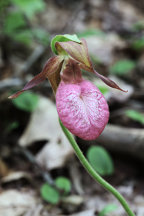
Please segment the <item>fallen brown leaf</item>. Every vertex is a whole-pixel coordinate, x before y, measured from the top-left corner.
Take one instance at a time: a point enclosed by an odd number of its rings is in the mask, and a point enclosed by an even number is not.
[[[20,138],[19,143],[20,145],[25,147],[30,145],[36,141],[47,140],[48,142],[41,151],[37,154],[36,158],[38,162],[48,169],[52,169],[57,168],[63,166],[65,162],[73,153],[73,151],[59,124],[58,117],[58,116],[55,105],[49,99],[42,97],[40,97],[38,106],[32,114],[29,122],[24,132]]]

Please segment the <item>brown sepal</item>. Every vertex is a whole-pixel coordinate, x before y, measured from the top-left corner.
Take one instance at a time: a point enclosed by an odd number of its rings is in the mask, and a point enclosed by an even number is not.
[[[80,64],[80,68],[86,70],[86,71],[94,73],[97,77],[101,79],[105,84],[112,88],[114,88],[124,92],[129,92],[122,89],[113,81],[107,77],[104,76],[100,74],[95,70],[94,69],[94,68],[91,69],[86,66],[82,64]]]
[[[96,75],[98,77],[106,84],[112,88],[114,88],[124,92],[129,92],[127,91],[122,89],[113,81],[107,77],[104,76],[100,74],[96,71],[94,69],[94,72]]]
[[[66,51],[71,57],[80,63],[84,64],[85,65],[89,68],[92,68],[92,65],[88,54],[88,50],[86,42],[84,39],[81,39],[81,43],[77,43],[72,41],[64,42],[58,42],[56,43],[56,47],[59,51],[60,50],[59,46],[63,48],[62,49]]]
[[[51,58],[50,58],[46,63],[42,71],[42,72],[37,75],[30,81],[25,85],[23,89],[8,97],[9,99],[13,99],[17,97],[22,93],[25,91],[30,89],[39,84],[45,80],[47,78],[49,79],[50,77],[50,81],[53,88],[52,80],[55,79],[56,79],[55,74],[60,66],[62,61],[63,61],[62,57],[58,56],[56,56]]]
[[[80,63],[80,68],[90,72],[95,73],[97,77],[98,77],[106,84],[111,87],[119,90],[124,92],[128,92],[119,87],[115,82],[108,78],[100,74],[94,70],[92,63],[89,57],[87,45],[85,40],[83,39],[81,39],[81,44],[76,43],[72,41],[64,42],[58,42],[57,41],[56,46],[60,51],[60,47],[64,49],[71,57]]]

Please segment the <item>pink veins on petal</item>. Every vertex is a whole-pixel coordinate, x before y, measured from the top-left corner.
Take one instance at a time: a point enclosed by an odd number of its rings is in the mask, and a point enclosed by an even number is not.
[[[58,113],[61,120],[65,127],[69,129],[70,132],[79,137],[85,140],[91,140],[95,139],[101,134],[105,127],[108,121],[109,117],[109,111],[107,103],[104,97],[97,87],[90,82],[85,80],[81,81],[83,82],[73,84],[71,83],[64,83],[62,80],[61,83],[60,83],[56,93],[56,104]]]

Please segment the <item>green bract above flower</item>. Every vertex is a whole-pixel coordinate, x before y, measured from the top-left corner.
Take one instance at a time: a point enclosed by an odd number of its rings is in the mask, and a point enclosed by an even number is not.
[[[53,53],[58,54],[58,50],[56,49],[55,44],[57,42],[63,42],[72,41],[77,43],[81,43],[81,42],[75,33],[74,35],[64,34],[66,35],[57,35],[52,39],[51,44],[51,48],[53,52]]]
[[[67,35],[58,35],[53,38],[51,42],[51,46],[52,50],[56,55],[48,60],[45,65],[42,71],[42,72],[37,75],[30,81],[26,84],[22,90],[10,96],[9,98],[15,98],[21,94],[23,92],[39,84],[47,78],[50,82],[54,92],[56,93],[57,88],[63,76],[63,71],[68,71],[66,68],[70,68],[69,67],[71,63],[70,59],[73,60],[73,64],[74,66],[74,61],[78,66],[75,67],[78,68],[86,70],[93,73],[98,77],[106,84],[111,87],[125,92],[127,91],[122,90],[117,84],[108,78],[100,74],[96,71],[95,71],[89,56],[86,41],[83,39],[79,40],[79,38],[75,35],[71,35],[65,34]],[[75,70],[70,70],[70,71],[74,71]]]

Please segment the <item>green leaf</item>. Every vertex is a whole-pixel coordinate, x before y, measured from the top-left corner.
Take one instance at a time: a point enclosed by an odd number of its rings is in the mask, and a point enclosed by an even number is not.
[[[32,32],[28,29],[26,29],[26,21],[24,19],[23,15],[19,12],[14,12],[12,13],[11,13],[6,17],[3,30],[5,34],[6,34],[12,38],[12,39],[25,44],[28,45],[30,45],[31,42],[32,44],[33,38]]]
[[[55,181],[57,187],[65,192],[64,193],[64,194],[68,194],[70,192],[71,188],[71,183],[69,179],[64,177],[58,177]]]
[[[0,0],[0,13],[2,13],[4,9],[6,9],[7,6],[10,4],[10,0]],[[1,14],[0,14],[1,15]]]
[[[136,67],[136,63],[134,61],[130,60],[121,60],[117,62],[110,68],[110,73],[118,75],[124,75],[128,73]]]
[[[17,6],[28,18],[32,18],[37,12],[40,12],[44,10],[45,8],[45,4],[43,0],[11,0],[11,2]]]
[[[90,163],[95,170],[101,175],[109,175],[113,174],[114,170],[114,167],[113,162],[110,156],[106,150],[102,147],[98,146],[93,146],[89,148],[87,153],[87,157]]]
[[[37,106],[39,98],[38,95],[35,94],[31,92],[25,92],[22,94],[17,98],[12,100],[13,104],[19,109],[20,109],[24,111],[30,112],[34,111]]]
[[[114,204],[109,204],[105,206],[102,211],[99,212],[98,216],[104,216],[109,213],[116,210],[117,208],[118,207]]]
[[[133,41],[132,46],[134,49],[138,51],[144,49],[144,37],[141,37],[141,38]]]
[[[5,34],[9,34],[11,37],[11,33],[13,33],[20,29],[21,28],[25,27],[26,26],[26,22],[25,22],[24,18],[20,12],[11,12],[13,13],[9,13],[5,18],[4,26],[3,30]]]
[[[50,40],[50,36],[48,32],[47,33],[44,29],[36,28],[38,29],[33,29],[32,32],[33,34],[36,38],[38,42],[46,46],[49,44]]]
[[[7,126],[5,131],[8,133],[15,129],[19,127],[19,122],[18,121],[14,121],[8,124],[10,125]]]
[[[137,31],[142,30],[144,30],[144,20],[141,20],[137,22],[133,25],[133,29],[135,30],[139,30]]]
[[[79,38],[84,38],[82,37],[86,38],[92,36],[104,37],[106,34],[102,31],[99,29],[86,29],[88,30],[78,33],[77,34]]]
[[[53,53],[58,54],[56,48],[55,47],[55,43],[58,42],[63,42],[72,41],[77,43],[81,43],[81,42],[77,36],[78,35],[73,34],[75,35],[64,34],[66,35],[57,35],[52,39],[51,44],[51,48],[53,52]]]
[[[59,202],[60,198],[59,192],[54,188],[48,184],[46,183],[44,184],[43,184],[40,190],[42,198],[46,201],[51,203],[52,204],[57,204]]]
[[[15,33],[11,35],[12,38],[17,41],[26,45],[30,45],[33,41],[33,36],[31,31],[27,29],[23,30],[19,32],[15,32]]]
[[[104,94],[105,94],[109,92],[109,88],[107,86],[99,84],[97,84],[97,86],[103,95]]]
[[[135,110],[128,110],[124,113],[126,113],[126,117],[127,116],[133,120],[138,122],[142,124],[144,124],[144,114],[141,113]]]

